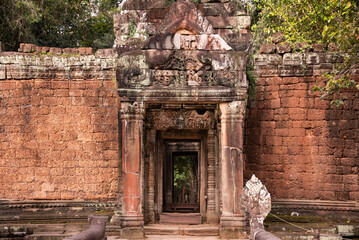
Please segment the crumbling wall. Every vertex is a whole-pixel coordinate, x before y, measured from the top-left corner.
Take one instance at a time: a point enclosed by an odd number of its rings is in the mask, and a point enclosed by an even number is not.
[[[246,121],[245,149],[246,159],[245,173],[248,180],[253,172],[266,186],[273,197],[283,199],[315,199],[319,200],[354,201],[359,200],[359,176],[358,172],[359,162],[359,90],[345,91],[344,105],[338,108],[331,108],[329,102],[320,100],[319,94],[312,91],[315,85],[320,85],[321,74],[329,71],[342,61],[339,53],[309,52],[306,53],[260,54],[254,56],[254,62],[257,81],[255,100],[250,102],[248,109]]]
[[[92,53],[92,49],[54,49],[46,48],[37,50],[34,45],[27,45],[21,47],[20,51],[34,53],[0,52],[0,195],[2,199],[87,199],[100,200],[113,199],[117,197],[119,160],[118,153],[118,103],[114,68],[116,61],[112,50],[101,50],[97,52],[95,57]]]

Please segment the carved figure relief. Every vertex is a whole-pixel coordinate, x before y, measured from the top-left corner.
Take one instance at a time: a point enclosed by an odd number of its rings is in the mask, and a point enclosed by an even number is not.
[[[195,34],[210,34],[214,33],[213,27],[209,22],[203,15],[201,11],[196,8],[195,4],[190,2],[184,1],[178,1],[172,4],[169,11],[160,27],[160,33],[174,33],[182,29],[185,29]]]
[[[214,113],[210,111],[207,111],[203,114],[198,114],[196,110],[162,110],[160,111],[151,111],[147,112],[147,122],[150,128],[159,130],[176,129],[210,129],[214,127],[214,123],[215,119]]]
[[[175,71],[165,70],[156,70],[154,74],[154,78],[153,85],[159,86],[157,85],[164,86],[169,86],[171,82],[173,82],[174,79],[176,75],[176,73]]]
[[[186,49],[184,50],[193,49],[197,49],[197,39],[195,35],[181,35],[181,49]]]
[[[240,202],[239,204],[242,211],[249,213],[250,217],[251,233],[251,239],[255,239],[254,233],[255,235],[256,230],[260,229],[264,229],[263,222],[266,217],[271,209],[271,198],[270,194],[266,188],[258,178],[254,175],[252,175],[251,179],[247,182],[241,193],[240,198]]]

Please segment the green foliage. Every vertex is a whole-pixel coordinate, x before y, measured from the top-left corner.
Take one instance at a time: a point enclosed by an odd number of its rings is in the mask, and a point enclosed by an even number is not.
[[[251,54],[250,59],[250,61],[247,67],[246,72],[246,76],[249,83],[248,93],[249,95],[249,100],[253,100],[255,99],[256,91],[256,85],[257,79],[254,74],[253,58],[253,54]]]
[[[195,176],[192,175],[192,171],[194,162],[193,162],[191,157],[187,156],[176,156],[174,160],[174,165],[173,169],[174,173],[174,179],[173,190],[174,198],[175,202],[180,203],[181,201],[182,188],[186,189],[185,190],[185,194],[190,196],[190,191],[194,191],[191,188],[191,184],[192,180]]]
[[[134,20],[132,18],[130,21],[130,26],[129,24],[130,30],[129,38],[130,36],[130,38],[134,37],[134,36],[136,32],[136,25]]]
[[[273,34],[279,32],[284,33],[288,42],[293,43],[301,42],[316,43],[321,43],[326,44],[332,42],[336,43],[341,50],[351,49],[357,42],[359,32],[358,23],[358,5],[351,0],[333,0],[331,1],[323,0],[253,0],[251,5],[256,7],[251,13],[257,20],[252,27],[252,30],[255,35],[255,40],[257,44],[266,41],[270,41]]]
[[[79,46],[99,48],[112,47],[114,39],[113,28],[113,14],[117,9],[117,0],[5,0],[5,3],[0,6],[0,17],[3,21],[0,22],[0,41],[6,44],[7,50],[16,50],[20,42],[33,43],[42,46],[65,47],[79,47]]]
[[[359,89],[359,83],[352,80],[351,74],[353,65],[359,61],[358,57],[359,43],[359,13],[358,1],[348,0],[248,0],[240,0],[242,6],[244,6],[252,17],[252,33],[254,36],[254,49],[258,50],[260,46],[263,42],[271,42],[274,34],[279,32],[284,34],[287,41],[293,46],[297,43],[301,43],[305,42],[310,44],[319,43],[326,45],[333,43],[338,47],[340,52],[348,54],[342,64],[338,64],[336,70],[331,74],[324,75],[325,87],[317,87],[313,90],[323,92],[322,98],[331,100],[333,105],[337,105],[341,103],[340,96],[341,89],[355,87]]]

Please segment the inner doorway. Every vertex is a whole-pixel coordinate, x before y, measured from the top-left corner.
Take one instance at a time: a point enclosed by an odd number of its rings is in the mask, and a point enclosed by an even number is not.
[[[172,197],[172,210],[178,212],[199,212],[198,191],[198,152],[173,152],[172,155],[173,176]]]
[[[200,193],[200,170],[199,158],[200,152],[200,141],[188,141],[182,142],[170,141],[166,143],[166,154],[164,164],[164,174],[163,172],[164,180],[163,185],[164,189],[163,193],[164,193],[164,212],[180,212],[184,213],[189,212],[200,212]]]

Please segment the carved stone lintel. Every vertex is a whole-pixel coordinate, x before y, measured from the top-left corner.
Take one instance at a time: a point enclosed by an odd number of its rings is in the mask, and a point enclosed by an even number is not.
[[[182,111],[170,110],[162,110],[158,112],[148,112],[147,116],[149,125],[149,127],[155,129],[159,130],[174,129],[209,129],[213,128],[214,124],[214,113],[210,111],[207,111],[203,114],[198,114],[196,110],[186,110]]]

